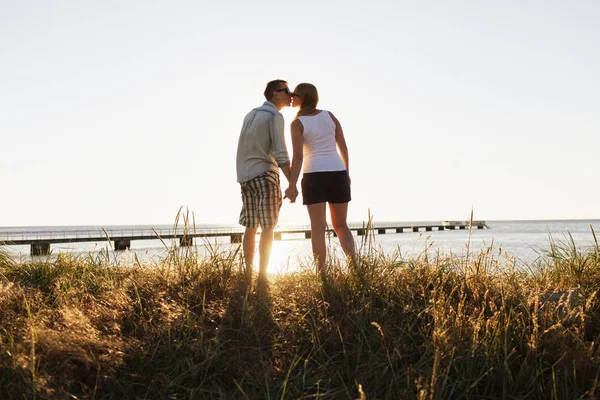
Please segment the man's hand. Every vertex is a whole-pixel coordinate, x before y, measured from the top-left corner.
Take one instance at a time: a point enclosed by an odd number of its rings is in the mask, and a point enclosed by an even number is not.
[[[288,198],[290,201],[290,203],[294,203],[295,202],[298,195],[298,191],[296,187],[288,187],[285,191],[284,199]]]

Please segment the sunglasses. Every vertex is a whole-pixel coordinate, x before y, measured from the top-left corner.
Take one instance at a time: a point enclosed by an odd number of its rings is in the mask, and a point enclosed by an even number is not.
[[[292,93],[289,88],[285,88],[281,89],[275,90],[275,92],[284,92],[289,96],[293,95],[292,94]]]

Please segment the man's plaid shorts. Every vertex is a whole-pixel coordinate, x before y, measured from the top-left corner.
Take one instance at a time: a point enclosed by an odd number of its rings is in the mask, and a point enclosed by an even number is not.
[[[241,183],[241,191],[243,204],[239,220],[240,225],[251,228],[258,228],[259,224],[262,229],[267,229],[274,228],[278,221],[279,213],[282,203],[282,194],[280,186],[279,176],[278,172],[268,171],[249,181]]]

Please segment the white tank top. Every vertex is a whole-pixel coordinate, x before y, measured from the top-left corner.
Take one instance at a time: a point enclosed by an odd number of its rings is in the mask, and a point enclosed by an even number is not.
[[[341,171],[346,170],[345,166],[337,150],[335,135],[335,124],[328,111],[322,110],[320,113],[312,116],[301,116],[298,118],[303,126],[303,137],[304,141],[303,150],[303,172],[306,173],[330,171]]]

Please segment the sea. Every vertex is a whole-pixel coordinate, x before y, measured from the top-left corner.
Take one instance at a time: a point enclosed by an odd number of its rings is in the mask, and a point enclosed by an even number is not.
[[[552,242],[560,245],[573,246],[581,252],[595,251],[597,245],[595,235],[600,235],[600,219],[586,220],[487,220],[485,229],[430,231],[394,233],[392,229],[383,234],[375,233],[367,237],[354,234],[357,247],[362,253],[375,250],[387,255],[407,259],[418,256],[424,253],[462,256],[489,251],[497,258],[523,268],[534,266],[548,256]],[[150,265],[158,263],[178,246],[174,240],[132,240],[130,249],[116,251],[108,240],[92,242],[52,244],[50,255],[36,257],[52,258],[64,253],[87,257],[108,254],[115,263],[126,265],[140,262]],[[133,233],[141,231],[172,232],[174,227],[167,225],[140,225],[130,226],[118,225],[114,226],[55,226],[33,227],[0,227],[0,243],[17,239],[94,235],[98,237]],[[310,265],[311,255],[311,241],[302,234],[284,234],[281,240],[274,241],[269,266],[269,273],[276,274],[291,272]],[[194,238],[193,250],[201,256],[222,252],[232,254],[239,250],[240,244],[231,244],[229,237]],[[3,245],[2,249],[23,262],[32,258],[29,245]],[[442,221],[387,221],[379,223],[374,222],[374,226],[442,225]],[[328,235],[327,241],[330,255],[341,256],[342,252],[336,237]],[[201,225],[195,229],[207,229],[241,231],[239,226],[227,225]],[[350,226],[361,226],[362,222],[354,222]]]

